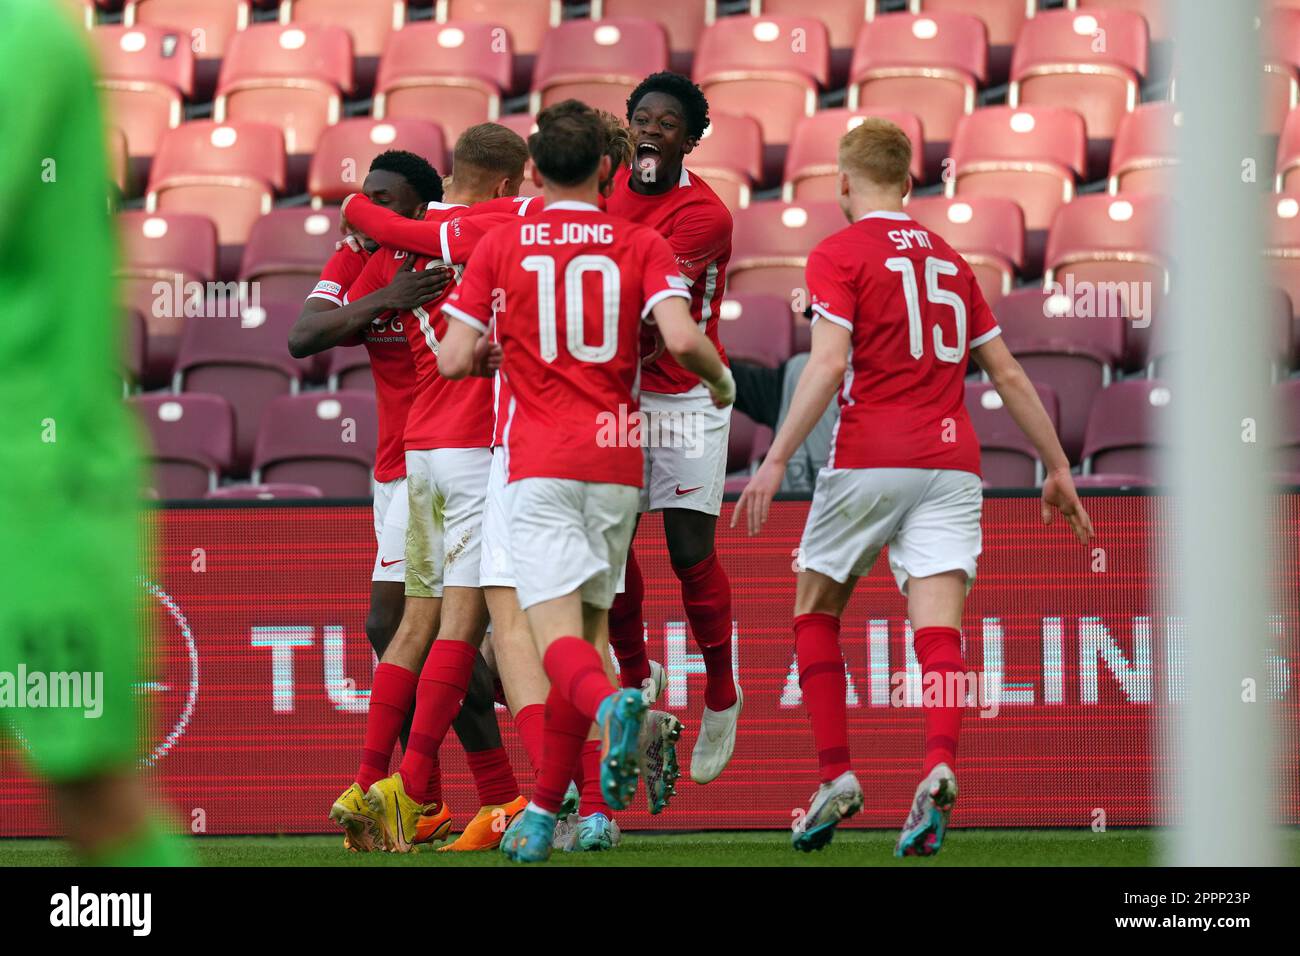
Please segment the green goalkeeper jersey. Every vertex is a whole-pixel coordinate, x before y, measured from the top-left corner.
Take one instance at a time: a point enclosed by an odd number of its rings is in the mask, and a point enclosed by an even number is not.
[[[11,79],[0,95],[0,586],[7,592],[0,604],[0,726],[15,731],[35,768],[55,777],[74,777],[131,759],[137,748],[133,687],[139,661],[139,445],[137,428],[121,398],[120,362],[122,335],[113,277],[115,246],[102,118],[84,35],[63,15],[62,0],[0,0],[0,59]],[[40,672],[102,675],[101,713],[36,704],[14,686],[19,674]]]

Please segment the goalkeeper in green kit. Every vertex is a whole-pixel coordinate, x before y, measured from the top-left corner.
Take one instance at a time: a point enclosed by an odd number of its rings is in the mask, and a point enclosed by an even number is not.
[[[9,736],[31,770],[49,783],[64,830],[84,862],[108,865],[185,865],[191,862],[185,842],[166,834],[150,815],[138,766],[141,719],[134,689],[142,662],[138,460],[140,444],[117,377],[121,338],[114,284],[114,227],[108,206],[108,176],[101,115],[88,54],[60,5],[46,0],[0,0],[0,61],[16,82],[0,103],[0,583],[0,736]],[[43,680],[50,691],[73,680],[83,692],[79,707],[34,691]]]

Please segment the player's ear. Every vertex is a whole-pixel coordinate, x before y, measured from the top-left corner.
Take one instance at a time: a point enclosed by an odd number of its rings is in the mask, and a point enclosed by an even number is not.
[[[910,175],[908,175],[901,185],[901,197],[904,202],[906,202],[912,190],[912,180]]]
[[[684,156],[692,152],[699,142],[699,138],[693,137],[689,137],[684,140],[682,150]]]
[[[542,188],[542,178],[540,173],[535,164],[530,164],[530,180],[538,189]]]
[[[847,199],[850,195],[851,191],[849,177],[846,173],[841,172],[839,175],[839,192],[841,196]]]
[[[597,175],[597,184],[603,183],[611,178],[612,174],[612,160],[608,154],[602,155],[598,164]]]

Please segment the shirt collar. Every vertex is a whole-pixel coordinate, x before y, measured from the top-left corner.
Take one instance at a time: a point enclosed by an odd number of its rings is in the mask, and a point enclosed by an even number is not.
[[[896,221],[907,221],[912,218],[905,212],[897,212],[881,210],[878,210],[867,213],[856,221],[862,221],[875,218]]]
[[[564,200],[552,203],[545,206],[545,211],[558,210],[591,211],[600,212],[599,207],[593,204],[574,200]]]

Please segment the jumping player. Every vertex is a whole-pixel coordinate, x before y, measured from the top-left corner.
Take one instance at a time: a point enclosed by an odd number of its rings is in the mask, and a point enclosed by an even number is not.
[[[822,781],[807,813],[794,825],[794,847],[808,852],[830,842],[837,824],[862,807],[862,790],[851,768],[847,735],[845,667],[839,644],[840,618],[859,577],[869,572],[883,548],[907,604],[924,685],[945,688],[936,706],[926,705],[924,775],[897,843],[896,856],[938,853],[958,790],[954,772],[963,701],[954,689],[963,667],[960,629],[965,597],[974,579],[981,542],[982,489],[978,442],[964,405],[964,378],[970,356],[986,371],[1016,423],[1033,443],[1048,473],[1041,495],[1044,524],[1059,510],[1081,542],[1090,539],[1093,529],[1072,482],[1068,461],[1033,386],[999,336],[1000,331],[967,263],[941,237],[918,224],[902,210],[910,184],[911,145],[902,130],[885,120],[869,119],[840,139],[840,204],[852,225],[820,242],[808,258],[806,275],[813,312],[812,349],[786,418],[764,462],[737,502],[732,526],[745,514],[751,536],[761,529],[790,459],[838,391],[841,416],[827,466],[820,471],[801,544],[794,627],[802,693],[812,724]]]

